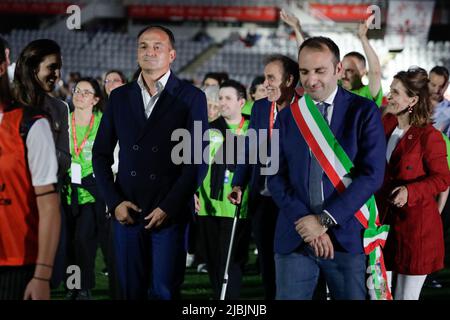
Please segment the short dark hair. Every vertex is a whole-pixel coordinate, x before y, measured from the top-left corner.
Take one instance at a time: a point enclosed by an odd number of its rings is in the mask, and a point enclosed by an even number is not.
[[[259,85],[263,84],[265,80],[265,77],[260,75],[261,76],[256,76],[253,80],[250,87],[249,91],[250,95],[256,94],[255,93],[258,85]]]
[[[326,48],[333,54],[334,58],[334,65],[336,66],[340,61],[340,52],[339,48],[334,41],[327,37],[317,36],[319,37],[312,37],[305,40],[301,45],[298,52],[298,56],[300,56],[300,52],[305,48],[310,48],[318,50],[322,50]]]
[[[366,66],[366,58],[361,53],[354,51],[348,53],[343,57],[353,57],[357,59],[362,63],[365,68]]]
[[[235,80],[230,79],[225,81],[221,84],[220,85],[219,89],[230,87],[235,89],[237,93],[238,99],[246,99],[246,90],[244,86],[239,82]]]
[[[299,68],[298,63],[294,61],[294,60],[287,56],[279,54],[275,54],[267,57],[264,61],[264,65],[268,65],[269,63],[276,62],[280,62],[282,66],[284,74],[283,75],[283,80],[286,81],[291,75],[293,78],[293,82],[292,87],[296,87],[298,83],[299,79]]]
[[[159,25],[151,25],[142,29],[138,34],[137,39],[139,39],[142,34],[152,29],[158,29],[166,33],[169,38],[169,39],[172,49],[175,49],[175,39],[174,35],[171,30],[163,26]]]
[[[204,77],[202,83],[203,86],[204,84],[204,82],[209,78],[217,80],[217,81],[219,85],[223,82],[229,79],[228,73],[224,72],[208,72]]]
[[[444,77],[445,81],[444,84],[448,84],[447,83],[449,79],[449,71],[446,67],[442,66],[435,66],[430,70],[430,74],[433,73],[434,73],[443,77]]]

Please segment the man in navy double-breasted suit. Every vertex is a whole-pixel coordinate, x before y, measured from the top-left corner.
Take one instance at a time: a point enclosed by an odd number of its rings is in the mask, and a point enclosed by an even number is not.
[[[171,141],[173,132],[178,129],[186,129],[194,140],[194,120],[202,127],[201,135],[208,127],[206,98],[202,92],[187,82],[179,80],[170,70],[170,65],[176,57],[173,33],[166,28],[159,26],[151,26],[144,29],[138,36],[138,61],[142,72],[137,80],[114,90],[111,94],[108,106],[101,123],[93,149],[93,166],[99,188],[114,219],[114,242],[121,295],[126,299],[174,299],[179,297],[180,288],[184,278],[185,258],[184,236],[186,224],[194,210],[193,205],[193,196],[206,172],[206,165],[193,163],[194,150],[184,150],[182,155],[192,160],[176,166],[177,159],[172,159],[173,149],[179,142]],[[118,174],[115,183],[111,169],[113,161],[113,152],[117,141],[120,145]],[[187,146],[194,145],[192,140]]]
[[[305,41],[299,49],[300,80],[304,88],[316,105],[320,105],[326,110],[323,114],[337,140],[354,164],[354,169],[350,173],[353,183],[340,195],[323,172],[315,176],[311,175],[317,167],[313,168],[315,158],[300,131],[293,116],[291,108],[283,109],[278,116],[275,126],[279,130],[280,138],[279,153],[280,169],[276,175],[269,177],[269,189],[280,210],[275,231],[275,254],[277,289],[277,299],[311,299],[317,282],[319,271],[323,274],[334,299],[365,299],[367,290],[365,286],[366,258],[363,252],[363,227],[355,217],[355,213],[380,187],[383,181],[386,149],[380,112],[374,103],[336,86],[342,69],[338,48],[332,40],[322,37],[314,37]]]

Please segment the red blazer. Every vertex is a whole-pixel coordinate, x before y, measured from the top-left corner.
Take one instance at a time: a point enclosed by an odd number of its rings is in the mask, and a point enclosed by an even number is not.
[[[437,206],[436,197],[440,192],[445,191],[450,184],[450,173],[446,155],[446,146],[441,133],[430,124],[424,127],[411,126],[399,142],[393,152],[385,172],[385,180],[382,188],[377,195],[377,202],[380,208],[380,214],[385,223],[391,225],[391,230],[389,234],[385,249],[385,257],[387,268],[402,274],[413,275],[423,275],[431,273],[444,267],[444,244],[442,223]],[[408,201],[404,207],[398,208],[388,203],[388,196],[394,187],[404,185],[408,188]],[[392,115],[388,115],[383,118],[383,122],[387,142],[398,123],[396,117]]]

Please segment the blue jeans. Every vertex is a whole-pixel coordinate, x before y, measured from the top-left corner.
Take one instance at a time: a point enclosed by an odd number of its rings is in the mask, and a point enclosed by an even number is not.
[[[276,285],[277,289],[276,300],[311,300],[317,283],[320,271],[322,271],[333,299],[340,300],[365,300],[367,293],[365,281],[366,271],[366,256],[363,254],[354,254],[334,251],[334,259],[324,259],[316,257],[313,249],[309,246],[304,245],[300,250],[289,254],[275,254],[276,272]]]

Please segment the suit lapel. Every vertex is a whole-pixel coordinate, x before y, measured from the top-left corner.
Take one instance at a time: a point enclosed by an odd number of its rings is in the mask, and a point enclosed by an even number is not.
[[[419,140],[423,130],[419,130],[421,129],[412,125],[408,130],[403,136],[398,143],[391,156],[389,163],[390,166],[394,166],[399,163],[402,156],[409,153]]]
[[[130,90],[129,98],[131,107],[131,111],[135,119],[136,123],[139,127],[139,132],[142,130],[145,124],[146,118],[144,108],[143,100],[141,90],[137,82],[134,82]]]
[[[261,128],[265,129],[269,129],[270,127],[270,114],[271,110],[272,102],[266,100],[267,103],[266,104],[262,109],[261,107],[261,119],[263,119],[262,127]],[[267,99],[266,97],[265,99]]]
[[[344,125],[343,125],[347,111],[348,107],[350,103],[351,96],[346,94],[344,90],[338,86],[338,90],[333,103],[333,110],[330,128],[338,141],[340,141],[340,137],[341,137],[344,129]]]

